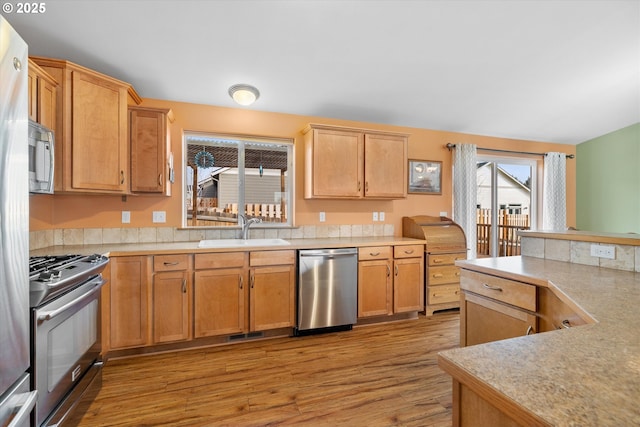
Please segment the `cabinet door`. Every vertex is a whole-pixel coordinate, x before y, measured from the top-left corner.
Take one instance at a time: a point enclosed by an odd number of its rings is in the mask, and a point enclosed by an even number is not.
[[[137,257],[115,257],[111,259],[110,308],[110,325],[111,349],[115,349],[147,345],[149,343],[148,330],[148,280],[150,267],[147,256]]]
[[[175,271],[173,272],[163,272],[155,274],[153,282],[153,339],[154,343],[162,343],[182,340],[186,340],[190,338],[190,329],[189,302],[191,299],[191,286],[188,271]]]
[[[312,171],[312,187],[311,192],[307,192],[306,197],[357,198],[362,197],[363,185],[363,134],[359,132],[344,131],[321,129],[314,129],[311,133],[313,140],[308,142],[307,150],[311,150],[311,154],[307,152],[307,169]],[[310,165],[309,156],[313,157]]]
[[[130,117],[131,176],[131,192],[164,193],[166,182],[166,161],[167,139],[166,115],[163,111],[153,110],[131,109],[129,113]]]
[[[48,128],[54,130],[56,129],[57,93],[57,86],[42,78],[38,78],[38,89],[37,93],[38,99],[37,112],[38,122]]]
[[[295,267],[290,265],[251,268],[250,279],[250,293],[249,297],[250,303],[250,331],[258,331],[288,327],[293,327],[295,323]]]
[[[461,346],[467,346],[527,335],[537,331],[537,318],[535,314],[500,303],[485,297],[463,292],[464,299],[461,308]]]
[[[392,293],[391,262],[388,260],[378,260],[376,261],[360,261],[358,264],[358,318],[392,314]]]
[[[245,333],[245,317],[246,283],[245,270],[240,268],[205,270],[195,272],[194,295],[194,332],[195,338],[218,335],[241,333]]]
[[[401,136],[364,134],[364,196],[375,198],[404,198],[407,194],[407,139]]]
[[[394,259],[394,284],[393,282],[394,296],[393,302],[394,308],[394,313],[414,311],[422,311],[424,308],[424,267],[423,258],[404,258],[404,259]]]
[[[127,92],[126,88],[79,71],[73,71],[72,76],[72,144],[71,149],[72,187],[76,190],[99,190],[109,192],[122,193],[126,192],[129,177],[127,163],[128,156],[127,119]]]

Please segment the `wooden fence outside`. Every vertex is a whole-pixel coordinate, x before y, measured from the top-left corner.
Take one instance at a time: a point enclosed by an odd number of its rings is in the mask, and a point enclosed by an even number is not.
[[[498,256],[504,256],[521,255],[521,248],[520,237],[517,233],[518,230],[525,230],[530,228],[529,215],[525,214],[514,214],[510,213],[505,209],[501,209],[498,214]],[[491,209],[477,209],[477,256],[489,256],[491,243]]]

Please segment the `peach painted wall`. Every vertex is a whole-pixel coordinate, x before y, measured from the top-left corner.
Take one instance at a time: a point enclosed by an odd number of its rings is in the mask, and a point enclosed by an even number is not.
[[[575,154],[575,146],[549,143],[526,141],[432,130],[277,113],[260,112],[248,109],[220,107],[149,99],[144,99],[142,106],[171,108],[176,118],[171,128],[172,144],[176,168],[176,181],[172,189],[172,197],[148,196],[127,196],[125,201],[121,196],[72,195],[34,195],[30,196],[31,216],[31,231],[56,228],[89,228],[170,226],[181,227],[183,181],[181,167],[183,130],[289,138],[295,139],[296,194],[295,199],[295,225],[308,225],[319,224],[318,212],[326,211],[326,224],[373,224],[371,212],[376,211],[385,211],[385,223],[394,224],[396,235],[401,235],[401,217],[423,214],[437,216],[441,212],[452,213],[452,155],[444,146],[448,143],[474,143],[480,147],[535,152],[557,151]],[[402,132],[410,134],[408,151],[409,159],[434,160],[443,161],[443,195],[410,195],[404,200],[382,201],[305,200],[303,196],[304,157],[302,129],[309,123],[318,123]],[[575,226],[576,172],[575,160],[567,160],[567,210],[568,225]],[[167,224],[152,224],[152,212],[156,210],[164,210],[167,214]],[[121,213],[124,209],[131,212],[131,224],[121,224]],[[537,156],[540,170],[543,158]]]

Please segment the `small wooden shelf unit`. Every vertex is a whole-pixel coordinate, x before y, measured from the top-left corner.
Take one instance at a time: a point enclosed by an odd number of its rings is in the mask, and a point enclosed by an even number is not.
[[[467,250],[464,232],[460,226],[447,217],[422,216],[403,217],[403,236],[426,240],[425,259],[425,314],[430,317],[435,311],[460,307],[460,268],[455,266],[455,261],[465,259]]]

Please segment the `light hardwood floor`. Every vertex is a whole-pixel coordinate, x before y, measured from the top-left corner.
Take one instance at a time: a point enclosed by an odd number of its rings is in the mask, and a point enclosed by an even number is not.
[[[254,426],[277,425],[332,426],[451,426],[451,378],[437,367],[436,353],[459,345],[459,312],[439,312],[431,317],[386,324],[358,327],[351,331],[295,338],[282,338],[249,342],[203,349],[109,361],[103,371],[103,387],[79,426]]]

